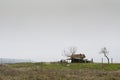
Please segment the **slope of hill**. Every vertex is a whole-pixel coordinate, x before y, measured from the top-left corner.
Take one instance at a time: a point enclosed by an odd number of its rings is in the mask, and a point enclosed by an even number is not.
[[[28,62],[32,62],[30,60],[18,59],[14,59],[4,58],[0,58],[0,64],[9,63],[19,63]]]
[[[49,63],[18,63],[16,64],[10,64],[0,65],[0,80],[120,80],[120,64],[108,64],[110,65],[104,64],[96,64],[94,63],[90,64],[92,63],[84,64],[86,63],[80,64],[82,63],[78,64],[68,64],[52,63],[47,64]]]

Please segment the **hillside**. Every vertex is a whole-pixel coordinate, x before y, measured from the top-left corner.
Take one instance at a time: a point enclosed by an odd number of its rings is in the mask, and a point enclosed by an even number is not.
[[[94,63],[82,64],[84,63],[76,64],[68,64],[64,63],[66,64],[54,63],[18,63],[16,64],[10,64],[0,65],[0,80],[120,80],[120,64],[112,64],[106,65],[108,64],[102,64],[104,65]]]
[[[14,59],[4,58],[0,58],[0,64],[11,63],[19,63],[28,62],[32,62],[30,60],[20,59]]]

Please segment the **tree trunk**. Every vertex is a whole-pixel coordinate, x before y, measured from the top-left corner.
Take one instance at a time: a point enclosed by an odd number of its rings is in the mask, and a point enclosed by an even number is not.
[[[110,64],[108,56],[104,54],[104,55],[107,59],[109,65],[109,62]]]

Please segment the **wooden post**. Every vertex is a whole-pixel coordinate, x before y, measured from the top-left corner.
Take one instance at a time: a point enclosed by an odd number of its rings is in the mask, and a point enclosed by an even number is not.
[[[102,65],[103,63],[103,57],[102,59]]]
[[[111,63],[113,63],[113,58],[111,58]]]
[[[91,60],[92,64],[93,62],[93,57]]]

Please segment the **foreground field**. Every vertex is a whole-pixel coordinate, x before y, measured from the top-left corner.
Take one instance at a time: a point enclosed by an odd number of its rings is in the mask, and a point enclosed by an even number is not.
[[[21,63],[17,64],[12,64],[0,65],[0,80],[120,80],[120,64],[108,64],[110,65],[105,64],[101,65],[103,64],[92,64],[94,63],[88,64],[68,64],[52,63]]]

